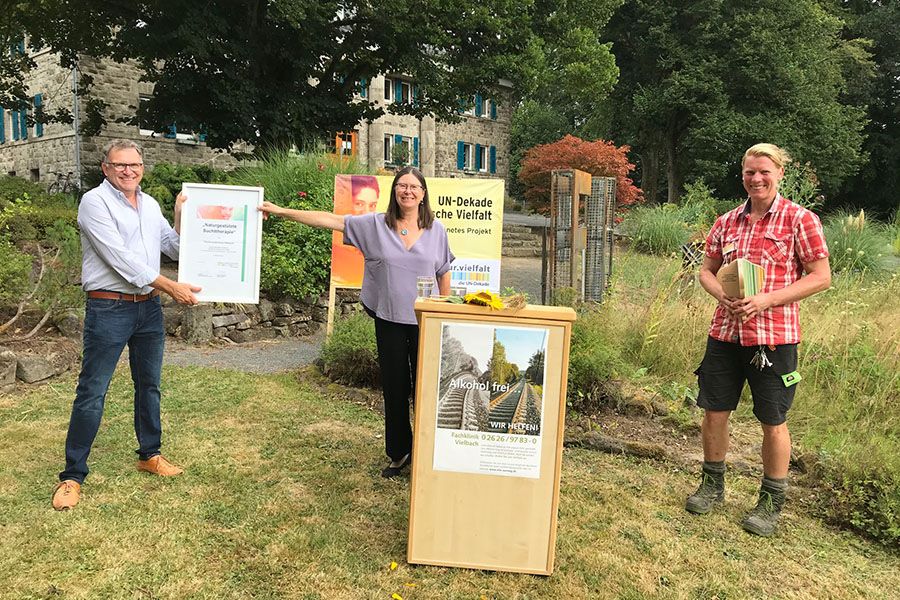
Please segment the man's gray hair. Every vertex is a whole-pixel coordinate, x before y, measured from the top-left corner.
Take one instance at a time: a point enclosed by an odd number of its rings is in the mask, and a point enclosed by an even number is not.
[[[131,140],[123,139],[114,139],[106,144],[103,149],[103,161],[107,163],[109,155],[112,151],[120,150],[133,149],[143,158],[143,151],[140,145]]]

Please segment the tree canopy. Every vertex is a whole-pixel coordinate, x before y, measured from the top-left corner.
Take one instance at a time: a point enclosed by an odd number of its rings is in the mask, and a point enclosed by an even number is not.
[[[844,23],[829,2],[804,0],[786,3],[773,0],[634,0],[623,5],[610,22],[607,30],[620,71],[619,83],[611,96],[605,129],[609,137],[632,146],[640,158],[641,184],[649,200],[658,199],[657,181],[666,181],[668,201],[677,200],[686,181],[702,178],[725,195],[739,194],[739,158],[747,147],[762,140],[784,146],[797,160],[812,163],[826,192],[832,192],[864,162],[862,143],[865,108],[849,101],[849,92],[868,76],[871,63],[862,40],[841,38]]]
[[[527,86],[546,59],[541,40],[531,26],[538,2],[517,0],[394,0],[376,3],[361,0],[227,0],[211,3],[158,0],[140,3],[71,0],[46,0],[34,3],[15,3],[2,30],[6,38],[26,32],[31,48],[49,47],[60,53],[62,66],[77,67],[80,56],[107,57],[118,61],[133,60],[143,68],[145,80],[155,83],[154,95],[136,118],[161,130],[175,121],[179,129],[203,131],[210,146],[227,149],[242,140],[260,147],[300,144],[328,133],[349,129],[362,119],[373,119],[383,112],[369,96],[356,95],[374,75],[389,73],[401,74],[417,84],[414,102],[391,104],[391,111],[450,120],[458,118],[459,104],[479,93],[498,97],[500,79],[518,80]],[[16,86],[16,71],[29,66],[21,61],[11,67],[8,55],[0,60],[0,102],[9,107],[24,97],[24,90]],[[94,99],[95,124],[104,125],[102,99]],[[90,97],[90,79],[82,80],[82,93]]]

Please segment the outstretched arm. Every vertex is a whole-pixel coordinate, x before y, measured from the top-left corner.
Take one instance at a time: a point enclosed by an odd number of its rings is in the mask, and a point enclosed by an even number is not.
[[[271,202],[265,201],[258,209],[266,215],[272,215],[296,221],[309,226],[325,228],[344,232],[344,216],[322,211],[295,210],[281,207]]]

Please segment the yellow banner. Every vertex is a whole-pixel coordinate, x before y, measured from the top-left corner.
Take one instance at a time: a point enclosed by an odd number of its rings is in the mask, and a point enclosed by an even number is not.
[[[427,178],[429,204],[436,217],[446,228],[451,249],[456,258],[452,265],[451,286],[465,287],[469,291],[489,290],[499,292],[504,190],[504,181],[500,179]],[[340,215],[385,212],[390,198],[392,176],[340,175],[335,177],[334,213]],[[344,244],[342,232],[334,232],[332,242],[332,263],[331,280],[334,287],[361,288],[364,262],[361,253],[355,248]]]

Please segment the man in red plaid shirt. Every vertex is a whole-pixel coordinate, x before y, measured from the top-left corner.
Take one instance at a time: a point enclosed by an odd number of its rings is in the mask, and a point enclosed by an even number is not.
[[[699,275],[701,286],[719,302],[711,324],[705,356],[697,372],[699,384],[698,405],[705,410],[702,425],[704,460],[700,487],[686,500],[687,511],[703,515],[724,500],[725,459],[729,444],[728,419],[738,403],[745,380],[749,383],[756,415],[763,428],[762,460],[764,473],[757,505],[741,520],[744,530],[764,536],[773,534],[785,499],[791,444],[786,418],[800,377],[797,370],[797,345],[800,340],[798,301],[829,287],[831,278],[827,247],[819,217],[778,194],[778,185],[784,175],[784,165],[790,160],[785,152],[773,144],[757,144],[746,151],[742,163],[742,180],[749,199],[739,207],[719,217],[708,235],[704,260]],[[765,274],[764,289],[755,295],[740,299],[727,296],[716,277],[719,268],[740,257],[763,267]]]

